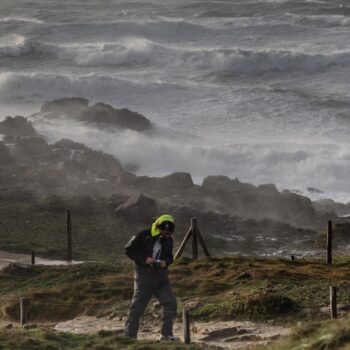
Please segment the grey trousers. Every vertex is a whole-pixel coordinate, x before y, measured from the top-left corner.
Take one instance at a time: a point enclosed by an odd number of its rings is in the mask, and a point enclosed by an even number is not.
[[[169,281],[167,277],[167,271],[152,269],[146,267],[136,269],[135,274],[134,293],[125,327],[125,335],[136,339],[139,327],[140,319],[153,295],[158,299],[163,310],[162,317],[162,321],[161,334],[166,337],[173,335],[173,321],[177,313],[177,304],[176,299]]]

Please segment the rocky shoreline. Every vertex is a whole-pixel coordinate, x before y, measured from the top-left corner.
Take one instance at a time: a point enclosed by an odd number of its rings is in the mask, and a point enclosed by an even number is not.
[[[122,220],[134,230],[147,224],[160,213],[171,212],[176,216],[179,228],[185,230],[192,216],[197,216],[204,231],[209,233],[209,240],[215,241],[214,246],[226,247],[232,254],[271,255],[279,253],[288,255],[290,251],[297,250],[303,257],[311,248],[316,253],[320,237],[318,231],[323,230],[327,221],[348,212],[350,204],[342,204],[329,200],[313,202],[308,198],[288,190],[279,191],[274,184],[263,184],[256,186],[223,176],[207,176],[200,185],[194,183],[190,173],[178,172],[161,177],[138,176],[124,169],[119,160],[113,156],[90,148],[73,140],[63,139],[53,144],[49,144],[44,135],[40,135],[35,129],[29,119],[19,116],[5,118],[0,124],[0,134],[4,140],[0,142],[0,195],[4,200],[28,195],[40,199],[59,197],[64,198],[77,197],[95,210],[101,204],[116,223]],[[97,127],[127,128],[141,132],[154,127],[145,117],[133,112],[115,109],[111,106],[99,103],[90,107],[87,99],[72,98],[52,101],[44,104],[39,112],[30,118],[58,119],[62,118],[75,119],[82,123],[92,123]]]

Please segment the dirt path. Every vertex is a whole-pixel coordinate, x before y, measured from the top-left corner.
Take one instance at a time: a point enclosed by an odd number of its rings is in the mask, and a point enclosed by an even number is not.
[[[224,349],[246,349],[253,348],[258,345],[263,345],[276,340],[290,333],[290,329],[285,327],[269,325],[270,324],[258,324],[250,322],[243,322],[229,321],[227,322],[210,322],[206,323],[200,322],[196,322],[192,324],[191,331],[192,341],[218,346]],[[93,334],[103,330],[107,330],[114,331],[122,335],[124,327],[124,321],[119,318],[108,319],[83,316],[69,321],[58,323],[55,327],[56,331],[69,332],[77,334]],[[139,339],[157,340],[159,337],[159,327],[149,326],[151,327],[144,326],[140,328]],[[181,339],[183,332],[181,323],[176,323],[174,327],[174,334]]]
[[[4,251],[0,251],[0,269],[1,269],[9,265],[10,263],[29,264],[31,263],[31,256],[29,255],[14,253],[12,253]],[[77,261],[67,262],[63,260],[54,260],[37,257],[36,258],[36,264],[43,265],[66,265],[82,263],[83,262]]]

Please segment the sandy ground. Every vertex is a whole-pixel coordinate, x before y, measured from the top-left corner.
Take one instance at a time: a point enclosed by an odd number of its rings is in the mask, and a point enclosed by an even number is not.
[[[23,254],[11,253],[3,251],[0,251],[0,269],[1,269],[7,266],[11,263],[14,263],[31,264],[31,256]],[[66,265],[82,263],[81,261],[76,261],[68,262],[61,260],[53,260],[36,257],[36,264],[43,265]]]
[[[11,263],[17,262],[20,263],[31,263],[31,257],[27,255],[21,254],[11,253],[3,251],[0,251],[0,269],[1,269],[7,266]]]
[[[236,349],[251,349],[259,345],[265,345],[275,341],[291,333],[290,328],[266,324],[260,324],[249,322],[240,322],[236,321],[220,322],[196,322],[191,325],[191,340],[194,342],[218,346],[223,349],[231,350]],[[56,331],[69,332],[77,334],[93,334],[103,330],[113,331],[123,336],[125,320],[117,317],[109,319],[87,316],[83,316],[64,322],[58,323],[55,327]],[[159,340],[159,327],[143,325],[140,329],[139,335],[139,339]],[[183,328],[181,323],[177,322],[174,326],[174,335],[178,337],[181,342],[183,338]]]
[[[250,322],[242,322],[230,321],[228,322],[196,322],[191,324],[191,340],[194,342],[218,346],[224,349],[251,349],[258,345],[266,344],[274,341],[290,333],[290,329],[286,327],[276,326],[268,324],[258,324]],[[121,317],[105,318],[97,318],[89,316],[84,316],[56,324],[55,329],[59,331],[80,334],[93,334],[103,330],[110,330],[122,335],[124,332],[124,327],[125,319]],[[30,255],[11,253],[0,250],[0,269],[5,267],[14,262],[26,264],[31,264],[31,259]],[[159,340],[159,327],[143,325],[140,329],[139,336],[140,339]],[[55,265],[67,264],[67,261],[57,261],[39,258],[36,258],[36,264]],[[183,329],[181,321],[174,324],[174,333],[181,341],[183,337]],[[6,328],[7,322],[1,322],[0,328]],[[81,262],[72,262],[76,264]]]

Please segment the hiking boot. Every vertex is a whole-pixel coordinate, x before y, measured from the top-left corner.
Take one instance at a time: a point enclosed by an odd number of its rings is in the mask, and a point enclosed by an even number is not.
[[[179,337],[173,336],[167,336],[161,335],[159,339],[161,341],[179,341]]]

